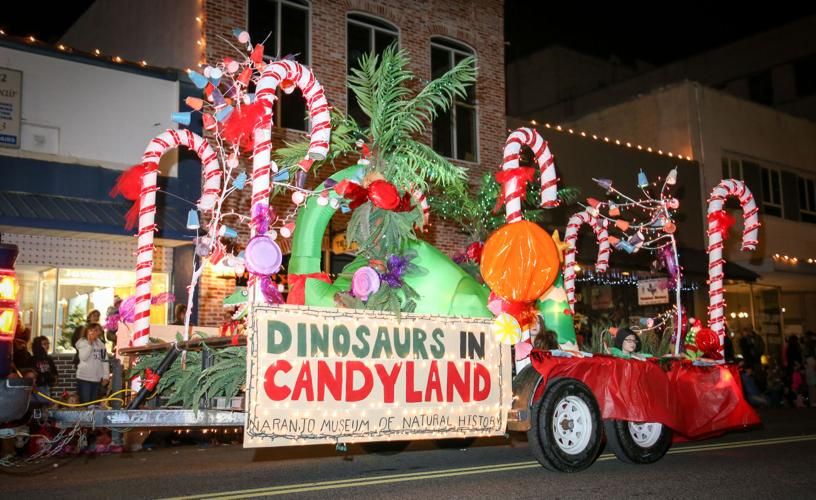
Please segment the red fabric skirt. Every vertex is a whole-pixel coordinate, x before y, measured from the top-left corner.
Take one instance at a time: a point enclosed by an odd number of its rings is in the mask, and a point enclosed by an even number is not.
[[[586,384],[594,394],[603,418],[639,422],[659,422],[673,429],[676,439],[698,439],[731,430],[759,424],[760,418],[744,398],[738,369],[735,365],[694,366],[689,361],[649,359],[645,361],[624,359],[602,355],[585,358],[564,358],[551,356],[547,351],[534,350],[531,356],[533,366],[546,380],[562,377],[574,378]]]

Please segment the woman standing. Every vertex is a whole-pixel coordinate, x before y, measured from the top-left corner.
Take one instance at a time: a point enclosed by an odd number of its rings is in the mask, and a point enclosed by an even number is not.
[[[110,370],[105,344],[100,339],[104,332],[102,326],[97,323],[91,323],[85,330],[83,337],[79,339],[76,345],[79,361],[76,374],[80,403],[86,403],[96,400],[99,393],[100,385],[108,385]]]

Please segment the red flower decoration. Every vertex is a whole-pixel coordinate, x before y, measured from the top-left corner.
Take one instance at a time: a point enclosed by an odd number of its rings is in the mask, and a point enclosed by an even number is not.
[[[481,242],[473,242],[467,247],[466,252],[468,259],[476,263],[480,263],[482,252],[485,245]]]

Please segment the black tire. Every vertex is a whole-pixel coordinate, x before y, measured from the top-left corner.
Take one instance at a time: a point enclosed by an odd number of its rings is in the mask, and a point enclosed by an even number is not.
[[[594,396],[588,387],[578,380],[566,378],[551,382],[540,399],[534,403],[531,412],[531,427],[528,433],[528,441],[532,452],[541,465],[549,470],[564,472],[577,472],[588,468],[597,458],[601,450],[603,433],[600,412]]]
[[[632,423],[621,420],[605,420],[604,424],[608,446],[618,459],[628,464],[650,464],[656,462],[664,456],[672,444],[672,430],[666,426],[658,423]]]
[[[374,454],[387,456],[397,454],[403,451],[410,445],[411,441],[376,441],[372,442],[368,442],[360,443],[360,445],[365,452],[369,454]]]

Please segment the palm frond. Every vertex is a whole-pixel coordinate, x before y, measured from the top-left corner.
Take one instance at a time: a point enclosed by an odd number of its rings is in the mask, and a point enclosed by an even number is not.
[[[385,174],[396,186],[404,190],[409,190],[412,186],[427,192],[429,183],[445,188],[453,188],[462,189],[467,180],[467,169],[453,164],[430,147],[417,141],[404,141],[386,159]]]

